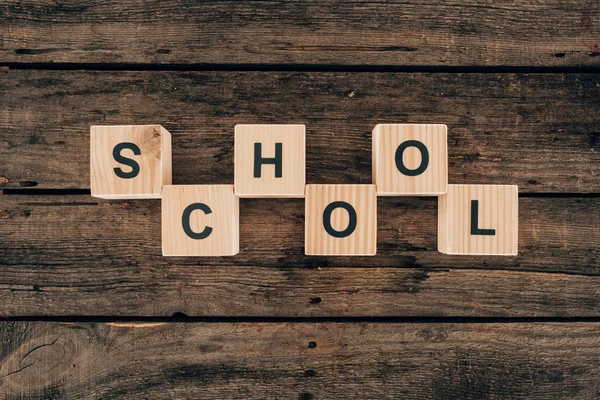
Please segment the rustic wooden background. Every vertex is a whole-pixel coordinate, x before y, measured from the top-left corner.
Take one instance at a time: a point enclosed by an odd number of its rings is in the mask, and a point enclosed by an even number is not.
[[[0,0],[0,397],[4,399],[277,398],[303,399],[400,398],[439,399],[600,398],[600,6],[597,0],[274,1],[109,0],[103,1]],[[307,257],[303,250],[304,204],[302,199],[242,199],[241,204],[241,252],[234,258],[165,258],[161,256],[159,200],[105,201],[89,196],[89,126],[93,124],[163,124],[173,135],[173,183],[233,183],[233,126],[238,123],[299,123],[307,125],[307,183],[371,183],[371,128],[382,122],[446,123],[449,128],[449,178],[451,183],[518,184],[520,193],[520,251],[517,257],[447,257],[437,252],[436,198],[378,198],[378,254],[374,257]]]

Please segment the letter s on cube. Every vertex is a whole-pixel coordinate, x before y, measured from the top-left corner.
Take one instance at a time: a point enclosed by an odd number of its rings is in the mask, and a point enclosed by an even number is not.
[[[160,198],[163,185],[172,184],[171,134],[160,125],[124,125],[120,126],[91,126],[90,133],[90,174],[91,196],[109,199],[121,199]]]
[[[448,183],[447,134],[447,126],[440,124],[378,124],[372,132],[373,182],[377,187],[377,195],[382,196],[437,196],[446,193]]]

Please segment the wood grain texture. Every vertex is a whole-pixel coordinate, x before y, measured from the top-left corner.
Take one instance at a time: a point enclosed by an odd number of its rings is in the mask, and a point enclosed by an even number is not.
[[[600,280],[599,276],[471,269],[421,268],[349,268],[293,269],[285,267],[178,265],[159,267],[124,264],[94,268],[53,265],[35,266],[28,265],[2,266],[3,279],[0,287],[1,315],[6,317],[63,316],[111,316],[128,317],[145,316],[168,317],[183,314],[194,317],[276,317],[280,318],[351,317],[363,318],[377,317],[597,317],[600,313],[599,290]]]
[[[161,192],[163,185],[170,185],[172,180],[172,171],[171,136],[169,132],[159,125],[128,126],[91,126],[90,131],[90,179],[92,196],[109,199],[161,198]],[[132,177],[125,178],[117,175],[114,169],[118,168],[123,173],[134,172],[133,166],[120,163],[114,156],[114,150],[117,145],[126,143],[137,146],[136,150],[139,154],[134,153],[133,148],[129,147],[118,152],[120,156],[133,161],[138,169]]]
[[[600,397],[600,343],[598,323],[413,324],[383,323],[348,324],[344,323],[185,323],[171,324],[149,323],[95,323],[1,322],[0,327],[0,359],[1,363],[0,394],[3,398],[42,398],[65,399],[110,398],[128,399],[151,398],[202,398],[313,399],[332,398],[363,399],[367,398],[462,399],[542,399],[557,398],[590,399]]]
[[[448,189],[448,153],[447,126],[438,124],[379,124],[373,129],[372,138],[372,159],[373,183],[377,185],[377,196],[415,196],[419,195],[430,196],[445,194]]]
[[[600,226],[597,198],[520,198],[519,203],[520,212],[519,229],[519,255],[515,257],[464,256],[452,257],[437,252],[437,202],[435,198],[378,198],[378,257],[337,257],[333,258],[305,256],[303,235],[305,220],[303,199],[240,199],[240,254],[228,259],[213,258],[202,260],[202,265],[252,265],[282,267],[368,266],[391,267],[462,267],[583,273],[592,274],[600,272],[599,254]],[[33,265],[47,263],[74,266],[86,263],[103,266],[127,263],[158,266],[172,265],[175,261],[161,257],[160,200],[103,201],[86,196],[4,196],[0,197],[2,216],[0,227],[2,243],[0,261],[7,265],[23,263]],[[198,265],[198,258],[177,259],[177,265]]]
[[[447,256],[437,252],[436,200],[431,198],[378,198],[378,254],[374,257],[316,257],[303,255],[304,199],[242,199],[240,203],[240,254],[225,258],[166,258],[161,255],[159,200],[139,200],[123,202],[102,202],[88,196],[5,196],[0,196],[0,315],[74,315],[169,316],[179,311],[192,316],[420,316],[599,316],[600,259],[599,255],[600,229],[597,198],[520,198],[520,251],[518,257]]]
[[[306,129],[304,125],[245,125],[241,124],[235,126],[234,161],[234,188],[236,196],[247,198],[303,198],[305,193],[306,173]],[[255,163],[259,159],[260,170],[255,172]],[[260,151],[255,147],[260,144]]]
[[[306,125],[307,184],[368,184],[372,182],[371,163],[371,131],[377,123],[443,123],[448,125],[449,155],[449,182],[455,184],[517,184],[521,193],[539,192],[596,193],[600,191],[600,181],[597,177],[600,166],[600,74],[405,74],[383,73],[145,72],[104,72],[9,70],[0,72],[0,95],[4,102],[0,117],[0,188],[89,188],[89,126],[97,124],[161,124],[173,134],[173,184],[233,184],[233,131],[237,123],[297,123]]]
[[[161,243],[163,256],[230,256],[239,253],[239,198],[235,197],[233,191],[233,185],[168,185],[163,187],[161,203]],[[188,231],[183,227],[187,226]]]
[[[319,255],[342,256],[346,255],[355,256],[375,256],[377,247],[377,197],[375,185],[306,185],[305,215],[305,255]]]
[[[232,1],[198,2],[190,0],[149,1],[135,0],[115,0],[91,3],[81,0],[71,1],[67,4],[32,0],[6,0],[0,6],[0,35],[3,39],[0,58],[4,62],[143,63],[286,64],[478,66],[600,66],[600,12],[596,0],[512,0],[499,3],[492,0],[467,0],[451,2],[437,0],[415,1],[348,1],[341,4],[335,1]]]
[[[357,398],[477,399],[486,398],[600,398],[600,213],[600,139],[600,75],[556,71],[597,71],[600,66],[600,8],[596,0],[465,0],[458,3],[438,1],[270,1],[108,0],[104,2],[9,0],[0,3],[0,189],[89,189],[90,125],[161,124],[173,133],[173,184],[233,184],[235,124],[306,124],[306,181],[310,184],[371,184],[371,131],[377,123],[427,123],[448,125],[449,184],[517,184],[521,193],[518,257],[446,256],[437,252],[436,199],[378,198],[378,255],[374,257],[324,257],[303,255],[304,200],[245,199],[240,202],[240,254],[230,258],[166,258],[161,255],[159,200],[107,201],[85,196],[0,196],[0,317],[71,316],[73,321],[86,316],[213,316],[287,322],[200,323],[126,322],[94,323],[0,322],[0,399],[171,398]],[[566,318],[561,322],[447,323],[370,322],[369,317],[520,317]],[[11,70],[7,68],[141,69],[130,72]],[[357,71],[482,71],[486,74],[359,72]],[[307,322],[316,317],[354,317],[366,322]],[[358,72],[230,72],[226,70],[349,71]],[[223,72],[183,72],[209,69]]]
[[[448,194],[439,197],[438,204],[438,250],[444,254],[463,255],[495,255],[516,256],[518,251],[518,241],[519,206],[518,189],[515,185],[448,185]]]

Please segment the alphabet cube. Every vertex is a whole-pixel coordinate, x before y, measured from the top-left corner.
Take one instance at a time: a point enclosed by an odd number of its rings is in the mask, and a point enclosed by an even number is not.
[[[377,187],[377,193],[381,196],[434,196],[446,193],[447,189],[448,162],[447,155],[447,126],[436,124],[379,124],[373,129],[372,150],[373,182]]]
[[[375,185],[306,185],[305,218],[305,255],[376,255],[377,219],[377,197]]]
[[[262,197],[299,198],[304,197],[305,181],[305,125],[236,125],[235,129],[234,162],[235,174],[234,172],[235,194],[239,197]]]
[[[449,185],[447,193],[439,197],[438,208],[438,251],[447,254],[478,255],[516,255],[518,251],[518,189],[516,185]]]
[[[233,185],[169,185],[163,187],[162,200],[162,250],[164,256],[223,256],[234,255],[239,252],[239,199],[233,194]]]
[[[172,176],[171,153],[171,134],[160,125],[126,125],[122,126],[91,126],[90,154],[91,176],[91,196],[112,199],[160,198],[163,185],[171,184]]]

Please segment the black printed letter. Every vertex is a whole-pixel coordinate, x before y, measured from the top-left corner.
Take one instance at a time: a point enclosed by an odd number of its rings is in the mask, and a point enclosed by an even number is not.
[[[136,144],[128,142],[124,142],[116,145],[113,150],[113,157],[116,161],[120,163],[128,166],[132,168],[132,171],[128,172],[124,172],[119,168],[114,168],[114,171],[117,176],[124,179],[131,179],[136,177],[140,173],[140,168],[138,163],[132,159],[124,157],[120,154],[123,149],[128,149],[132,150],[134,155],[141,155],[141,150]]]
[[[190,223],[190,219],[191,213],[195,210],[202,210],[205,214],[209,214],[213,211],[206,204],[200,203],[195,203],[188,206],[184,211],[182,217],[182,223],[184,231],[186,235],[193,239],[199,240],[207,238],[213,231],[212,227],[207,226],[202,232],[196,233],[191,230]]]
[[[282,178],[282,143],[275,143],[275,158],[262,158],[262,143],[254,143],[254,178],[261,178],[261,166],[264,164],[275,164],[275,178]]]
[[[429,153],[426,146],[422,142],[415,140],[409,140],[400,144],[396,151],[395,156],[395,160],[397,168],[401,173],[407,176],[416,176],[421,174],[427,169],[429,162]],[[419,167],[413,170],[407,169],[403,162],[403,152],[409,147],[416,147],[420,151],[422,156],[421,163]]]
[[[341,201],[336,201],[329,204],[325,209],[323,215],[323,224],[325,229],[328,234],[334,237],[341,238],[347,237],[353,233],[356,228],[357,224],[357,215],[355,210],[349,203]],[[331,213],[337,208],[344,208],[348,212],[349,216],[349,221],[348,226],[345,230],[341,231],[336,231],[331,225]]]
[[[478,200],[471,200],[471,235],[484,235],[495,236],[495,229],[482,229],[478,228]]]

